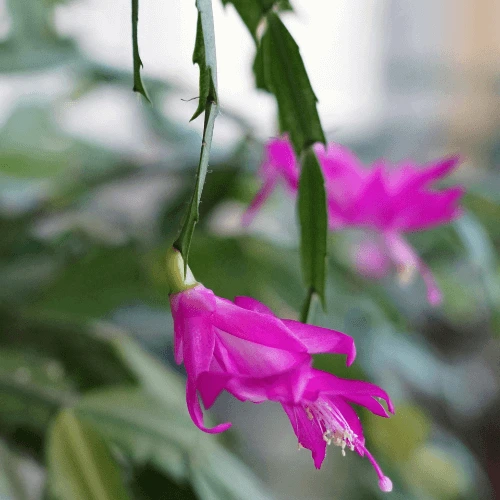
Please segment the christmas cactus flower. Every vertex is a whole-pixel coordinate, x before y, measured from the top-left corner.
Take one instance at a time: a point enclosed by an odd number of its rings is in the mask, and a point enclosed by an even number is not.
[[[407,281],[417,269],[426,283],[428,300],[432,305],[441,302],[441,294],[431,272],[404,238],[404,233],[428,229],[455,220],[461,213],[458,202],[463,193],[463,188],[455,187],[439,190],[432,187],[433,183],[444,177],[458,166],[457,156],[437,161],[423,168],[409,162],[394,166],[383,160],[378,161],[369,169],[364,168],[352,152],[340,145],[330,144],[326,147],[317,143],[314,147],[324,175],[330,229],[361,228],[375,231],[380,237],[381,248],[394,263],[402,279]],[[244,224],[250,223],[257,209],[269,195],[280,177],[292,191],[296,185],[296,158],[289,155],[290,144],[286,138],[270,140],[266,148],[265,159],[260,171],[264,186],[248,209],[244,218]]]
[[[386,400],[389,411],[393,413],[393,406],[387,394],[377,386],[365,382],[345,380],[312,368],[312,353],[345,354],[348,367],[354,361],[356,353],[352,338],[340,332],[276,317],[268,307],[251,297],[236,297],[234,302],[219,297],[195,280],[188,268],[184,276],[184,264],[179,252],[172,248],[167,255],[168,278],[171,291],[170,300],[174,324],[174,350],[177,363],[184,363],[187,373],[186,396],[188,410],[194,423],[204,432],[215,433],[225,431],[231,424],[225,423],[212,428],[205,427],[199,395],[206,408],[210,408],[224,389],[239,400],[257,403],[268,400],[281,403],[290,420],[301,446],[311,450],[315,466],[320,468],[326,453],[326,445],[332,444],[350,448],[371,461],[379,477],[379,486],[384,491],[391,491],[392,485],[366,448],[361,425],[350,403],[363,405],[376,414],[387,418],[387,412],[375,397]]]
[[[202,430],[213,433],[221,432],[230,427],[228,422],[209,429],[205,427],[198,397],[198,391],[204,399],[220,385],[221,376],[226,386],[234,389],[233,394],[241,400],[250,399],[255,402],[278,397],[299,401],[304,387],[303,372],[309,369],[312,361],[310,354],[320,352],[346,354],[348,366],[355,360],[355,348],[352,338],[340,332],[301,324],[297,322],[279,319],[273,315],[267,307],[248,297],[237,297],[234,302],[219,297],[196,281],[188,268],[185,278],[183,259],[178,251],[171,249],[167,255],[167,272],[171,291],[170,298],[171,309],[174,322],[174,353],[177,364],[184,362],[187,374],[186,396],[188,409],[193,422]],[[203,372],[213,375],[217,382],[200,385],[200,376]]]

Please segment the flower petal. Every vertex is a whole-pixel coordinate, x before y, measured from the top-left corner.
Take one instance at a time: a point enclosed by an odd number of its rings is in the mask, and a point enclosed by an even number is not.
[[[306,347],[308,352],[312,354],[319,353],[346,354],[347,358],[347,367],[352,364],[356,356],[356,351],[354,341],[351,337],[341,332],[329,329],[307,324],[292,320],[281,320]]]
[[[241,401],[250,401],[258,403],[268,400],[292,404],[296,404],[300,402],[307,384],[309,369],[309,364],[307,360],[302,366],[297,366],[289,370],[264,377],[245,376],[223,372],[205,372],[200,375],[198,382],[198,388],[205,407],[209,408],[224,389]]]
[[[264,314],[269,314],[275,316],[272,310],[265,305],[261,302],[257,300],[247,296],[235,296],[234,302],[236,305],[245,309],[250,310]]]
[[[348,397],[344,397],[345,400],[346,398],[349,402],[364,406],[374,414],[386,418],[390,417],[383,405],[377,400],[371,396],[361,395],[354,395],[352,394]]]
[[[184,326],[183,352],[185,368],[187,373],[195,382],[200,373],[209,369],[214,352],[215,342],[215,335],[209,318],[204,316],[185,317]]]
[[[338,396],[350,400],[354,397],[365,396],[377,397],[383,399],[387,404],[389,411],[394,414],[394,407],[387,393],[382,389],[376,385],[365,381],[344,379],[323,371],[312,369],[313,376],[310,379],[307,389],[307,397],[314,401],[321,394],[329,396]]]
[[[198,398],[196,386],[188,376],[186,391],[186,401],[189,413],[193,421],[198,428],[203,431],[211,434],[223,432],[232,426],[230,422],[220,424],[212,428],[208,428],[204,425],[203,414]]]
[[[249,206],[243,215],[242,222],[243,226],[249,226],[252,222],[256,215],[258,211],[262,206],[271,194],[275,187],[277,182],[277,176],[273,176],[273,177],[265,180],[261,188],[257,193],[251,202]]]
[[[214,325],[221,330],[242,339],[250,341],[255,343],[297,352],[305,352],[306,348],[293,334],[284,324],[281,320],[271,315],[245,309],[223,299],[216,297],[217,305],[216,310],[212,317],[212,321]]]
[[[290,421],[293,429],[297,437],[300,446],[309,449],[312,453],[312,457],[316,468],[320,469],[326,454],[326,443],[323,437],[323,433],[318,423],[314,420],[309,419],[304,407],[296,405],[291,405],[283,404],[282,406]]]
[[[242,376],[264,377],[287,371],[293,367],[308,361],[310,361],[310,356],[305,352],[298,352],[274,347],[266,346],[242,339],[220,330],[216,331],[218,348],[214,353],[217,359],[219,355],[222,355],[218,363],[225,364],[226,370]]]

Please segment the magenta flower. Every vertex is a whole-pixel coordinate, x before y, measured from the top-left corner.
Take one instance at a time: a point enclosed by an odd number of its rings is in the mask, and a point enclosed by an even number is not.
[[[391,258],[403,280],[407,279],[418,269],[426,284],[428,301],[432,304],[438,304],[441,300],[441,293],[430,271],[403,237],[403,233],[423,230],[450,222],[461,214],[458,202],[463,193],[463,187],[454,187],[439,191],[431,188],[432,183],[446,176],[457,166],[459,159],[454,157],[438,161],[422,169],[411,163],[393,166],[382,160],[373,165],[371,169],[366,169],[350,151],[339,145],[331,144],[326,147],[316,143],[315,150],[325,178],[329,224],[331,230],[356,227],[376,231],[381,237],[383,251]],[[272,140],[267,144],[265,159],[259,175],[263,178],[263,186],[246,212],[243,222],[248,225],[258,209],[269,195],[279,179],[283,179],[293,193],[297,190],[297,169],[295,157],[290,155],[291,146],[286,138]]]
[[[352,338],[340,332],[302,324],[291,320],[282,320],[274,316],[268,308],[249,297],[236,297],[234,302],[219,297],[189,276],[187,282],[179,278],[182,259],[177,251],[173,250],[168,255],[171,284],[174,293],[169,296],[174,324],[174,345],[175,359],[178,364],[184,362],[187,374],[186,396],[188,409],[193,422],[202,430],[213,433],[221,432],[230,427],[229,422],[210,429],[205,427],[197,392],[204,398],[213,390],[213,383],[206,383],[200,388],[200,374],[214,376],[214,384],[220,385],[220,379],[241,400],[250,399],[255,402],[282,397],[286,400],[299,401],[304,387],[303,372],[308,370],[312,362],[310,354],[320,352],[346,354],[348,366],[355,360],[355,347]]]
[[[167,256],[168,278],[171,289],[170,300],[174,324],[174,347],[176,363],[184,363],[187,374],[186,397],[188,410],[193,421],[201,430],[211,433],[223,432],[232,424],[226,423],[208,429],[204,424],[199,395],[205,407],[209,409],[224,389],[240,400],[258,403],[267,400],[280,402],[291,420],[300,445],[311,450],[316,468],[320,468],[325,456],[327,444],[338,444],[343,449],[347,446],[362,456],[368,456],[379,476],[379,485],[383,491],[391,491],[392,484],[367,450],[359,420],[349,403],[361,404],[378,415],[388,417],[387,412],[375,398],[385,399],[390,412],[394,411],[391,401],[385,392],[376,386],[365,382],[344,380],[312,368],[312,354],[322,352],[345,355],[348,367],[354,360],[356,353],[352,338],[340,332],[277,317],[263,304],[249,297],[236,297],[234,302],[218,297],[214,293],[195,281],[189,270],[185,279],[182,258],[178,252],[172,249]]]

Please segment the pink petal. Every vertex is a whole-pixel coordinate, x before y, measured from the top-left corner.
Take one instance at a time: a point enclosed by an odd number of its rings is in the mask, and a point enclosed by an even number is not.
[[[307,384],[307,374],[310,370],[306,359],[304,364],[286,371],[265,377],[244,376],[235,374],[207,372],[200,375],[198,386],[204,404],[208,409],[224,389],[241,401],[250,401],[257,403],[269,400],[286,403],[298,403],[301,399]]]
[[[209,318],[203,316],[185,317],[184,324],[184,333],[183,344],[184,364],[189,377],[191,377],[195,383],[198,376],[201,372],[208,370],[213,356],[215,343],[215,335]]]
[[[287,135],[285,135],[281,138],[272,139],[266,144],[265,151],[265,160],[261,168],[261,175],[267,175],[269,171],[277,171],[285,181],[286,186],[294,193],[298,188],[299,169],[294,149]]]
[[[238,306],[226,300],[216,297],[217,307],[212,319],[213,325],[223,331],[242,339],[259,344],[297,352],[305,352],[306,348],[293,334],[284,324],[280,319],[270,315],[248,310]]]
[[[314,464],[317,469],[320,469],[326,454],[326,443],[323,437],[323,433],[318,423],[314,420],[310,420],[305,410],[302,406],[282,404],[282,406],[290,421],[299,443],[303,447],[309,449],[312,453]]]
[[[460,156],[456,155],[448,158],[442,159],[427,166],[427,167],[413,171],[413,177],[409,183],[413,186],[423,186],[431,182],[434,182],[446,176],[457,167],[461,160]]]
[[[390,417],[383,405],[379,401],[375,399],[371,396],[361,395],[354,395],[352,394],[348,397],[344,396],[349,402],[364,406],[374,414],[385,418]]]
[[[179,294],[174,294],[169,297],[170,301],[172,315],[174,322],[174,357],[177,364],[181,364],[183,361],[183,320],[179,313],[179,305],[180,299]]]
[[[187,332],[188,342],[190,341],[189,336],[191,335],[192,323],[198,321],[193,318],[205,318],[204,328],[208,328],[208,322],[210,317],[215,309],[215,297],[212,291],[207,289],[202,285],[198,285],[193,288],[179,293],[170,295],[170,301],[171,309],[174,325],[174,353],[175,359],[178,364],[182,363],[184,356],[184,350],[185,332]]]
[[[347,399],[352,399],[352,397],[363,396],[377,397],[382,399],[386,402],[390,412],[394,414],[394,407],[387,393],[382,389],[376,385],[371,383],[357,380],[352,380],[340,378],[332,374],[318,370],[313,370],[313,377],[311,377],[307,390],[307,397],[314,401],[320,393],[329,396],[341,396]]]
[[[306,360],[310,360],[310,356],[305,352],[301,352],[291,351],[286,348],[282,349],[270,346],[266,346],[242,339],[221,330],[216,330],[218,349],[215,355],[223,354],[224,358],[218,362],[223,363],[227,370],[239,375],[258,377],[264,377],[288,370],[293,367],[302,363]]]
[[[223,432],[231,426],[231,422],[220,424],[212,428],[207,428],[204,424],[203,413],[198,398],[196,387],[188,376],[186,395],[186,401],[190,417],[198,428],[203,431],[211,434]]]
[[[275,187],[277,180],[277,176],[272,176],[274,177],[265,180],[261,188],[256,195],[243,215],[242,222],[243,226],[249,226],[255,217],[258,211],[262,206],[271,194]]]
[[[245,309],[250,310],[264,314],[269,314],[275,316],[272,310],[265,305],[261,302],[257,300],[250,297],[244,296],[235,296],[234,302],[236,305]]]
[[[329,329],[307,324],[292,320],[281,320],[306,347],[308,352],[312,354],[319,353],[346,354],[347,358],[347,367],[352,364],[356,355],[356,351],[354,341],[351,337],[341,332]]]
[[[464,192],[463,187],[456,187],[439,192],[426,191],[424,192],[413,192],[406,194],[402,194],[398,197],[394,199],[395,206],[399,208],[392,224],[392,228],[396,230],[407,231],[414,231],[431,228],[437,225],[448,223],[459,216],[461,212],[457,205]]]

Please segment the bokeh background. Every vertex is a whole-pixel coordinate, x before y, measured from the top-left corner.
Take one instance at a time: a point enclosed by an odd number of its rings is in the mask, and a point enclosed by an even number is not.
[[[382,497],[369,463],[356,455],[331,449],[321,471],[315,471],[308,451],[299,451],[287,418],[276,404],[251,405],[222,396],[211,413],[215,420],[231,420],[234,428],[222,438],[200,436],[184,412],[182,371],[173,365],[171,325],[162,255],[174,239],[194,181],[201,139],[202,119],[187,123],[196,107],[198,71],[191,63],[196,21],[195,1],[141,2],[139,36],[144,78],[153,106],[132,92],[130,4],[108,0],[0,0],[0,499],[57,498],[57,485],[79,474],[78,466],[69,471],[64,434],[53,419],[61,408],[75,404],[109,444],[133,499],[197,498],[368,499]],[[383,386],[394,399],[398,413],[388,421],[361,412],[369,446],[395,484],[392,499],[487,499],[500,497],[500,269],[497,256],[500,243],[500,6],[499,0],[295,0],[295,12],[282,16],[298,43],[319,102],[319,112],[329,139],[349,145],[368,163],[382,156],[395,161],[411,158],[423,162],[456,152],[464,159],[450,182],[466,185],[465,216],[449,226],[410,236],[411,242],[432,269],[445,295],[442,307],[430,308],[420,279],[404,285],[392,274],[379,281],[362,277],[353,263],[361,235],[347,230],[330,236],[328,311],[317,316],[318,323],[352,334],[358,345],[358,361],[348,370],[332,356],[317,356],[316,365],[346,377],[367,379]],[[231,6],[214,3],[222,113],[217,120],[211,164],[189,263],[196,277],[222,297],[248,294],[267,303],[279,316],[296,317],[303,299],[293,201],[283,192],[276,192],[249,230],[241,228],[241,215],[259,186],[255,174],[261,158],[263,141],[277,133],[274,99],[255,90],[251,67],[255,50],[249,34]]]

